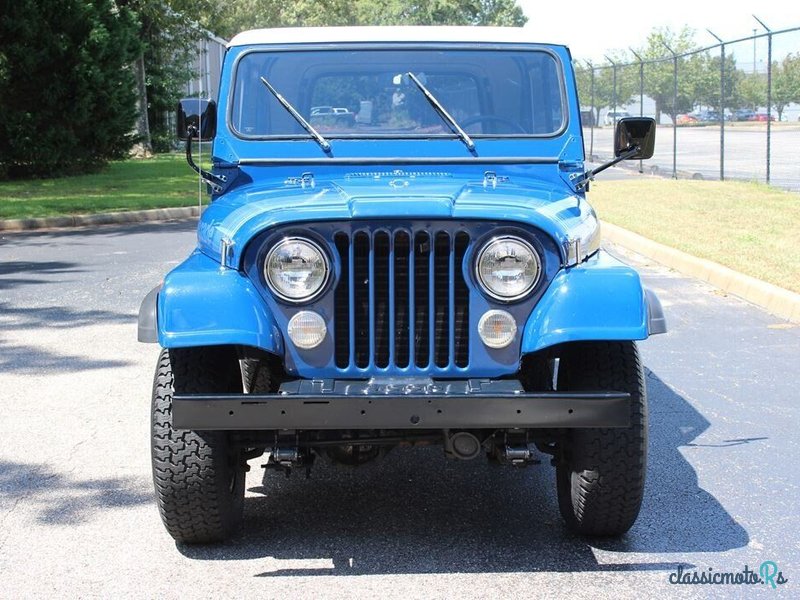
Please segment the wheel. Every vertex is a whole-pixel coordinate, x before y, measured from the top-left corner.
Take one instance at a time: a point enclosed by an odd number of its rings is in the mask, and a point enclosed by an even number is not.
[[[631,396],[630,413],[630,427],[623,428],[572,429],[562,447],[556,475],[558,500],[560,511],[569,529],[579,534],[599,536],[619,536],[629,530],[638,516],[644,491],[647,445],[647,405],[645,383],[637,347],[634,342],[593,342],[566,346],[559,359],[558,391],[578,391],[601,390],[629,392]]]
[[[238,452],[229,447],[228,437],[224,432],[176,430],[171,426],[172,392],[197,393],[226,392],[241,392],[241,377],[235,355],[226,348],[209,348],[162,350],[158,362],[154,382],[152,404],[152,465],[156,499],[162,520],[168,532],[177,542],[190,544],[219,542],[228,538],[236,532],[242,520],[244,496],[245,466]]]

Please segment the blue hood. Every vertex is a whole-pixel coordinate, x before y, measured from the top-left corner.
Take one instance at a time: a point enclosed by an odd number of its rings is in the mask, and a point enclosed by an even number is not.
[[[296,222],[362,219],[418,219],[499,220],[523,223],[538,228],[552,237],[567,257],[567,243],[597,229],[597,221],[593,210],[582,196],[574,194],[559,177],[556,182],[529,175],[534,168],[528,166],[524,176],[516,169],[507,175],[498,174],[494,182],[475,169],[467,171],[452,169],[364,170],[328,176],[318,174],[312,182],[295,177],[283,177],[241,185],[214,201],[204,212],[198,231],[199,250],[219,261],[223,240],[227,240],[228,251],[227,266],[238,267],[245,247],[254,236],[273,226]]]

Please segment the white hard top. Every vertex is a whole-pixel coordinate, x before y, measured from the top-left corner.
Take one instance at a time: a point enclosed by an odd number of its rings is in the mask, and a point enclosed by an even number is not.
[[[306,27],[261,29],[246,31],[235,36],[227,45],[231,47],[258,44],[295,44],[361,42],[467,42],[490,43],[533,43],[530,30],[519,27],[447,26],[355,26],[351,27]]]

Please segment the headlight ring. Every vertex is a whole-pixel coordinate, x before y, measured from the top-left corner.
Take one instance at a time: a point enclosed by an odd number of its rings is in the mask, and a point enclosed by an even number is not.
[[[476,278],[483,291],[492,298],[504,302],[512,302],[528,296],[539,282],[542,270],[541,257],[532,244],[520,237],[513,235],[503,235],[490,239],[478,252],[475,267]]]
[[[271,292],[280,299],[293,304],[309,302],[318,296],[325,290],[331,271],[329,258],[319,244],[305,237],[288,237],[277,242],[266,255],[263,267],[264,277]]]

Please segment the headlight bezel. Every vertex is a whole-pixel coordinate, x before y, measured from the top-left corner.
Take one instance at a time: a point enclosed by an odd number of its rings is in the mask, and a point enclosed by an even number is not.
[[[297,305],[308,304],[321,296],[327,289],[331,279],[333,266],[329,254],[319,242],[309,237],[301,235],[289,235],[277,239],[265,255],[261,271],[268,289],[276,299],[291,305]],[[275,253],[283,246],[290,243],[301,243],[305,244],[318,253],[322,260],[324,271],[322,282],[314,292],[302,297],[294,297],[286,295],[276,285],[270,275],[269,265]]]
[[[518,302],[526,299],[534,293],[542,279],[544,271],[544,267],[542,255],[537,246],[528,239],[515,232],[509,232],[495,235],[484,241],[475,255],[473,270],[478,289],[492,300],[506,304]],[[530,253],[535,263],[536,269],[536,274],[531,284],[526,289],[519,293],[511,296],[501,294],[494,291],[484,279],[481,273],[481,264],[488,250],[495,244],[510,240],[523,245]]]

